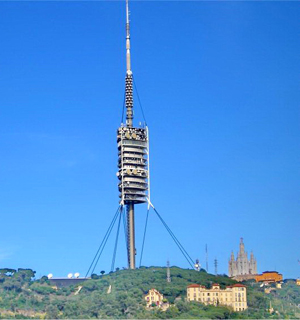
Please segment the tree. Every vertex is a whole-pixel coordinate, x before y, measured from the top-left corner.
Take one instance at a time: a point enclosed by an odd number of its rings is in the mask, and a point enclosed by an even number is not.
[[[14,274],[14,276],[20,277],[24,280],[26,281],[30,281],[35,277],[35,273],[37,273],[31,269],[27,269],[19,268],[17,273]]]
[[[3,274],[7,275],[8,276],[12,276],[15,272],[16,274],[16,270],[15,269],[7,268],[2,268],[1,270],[0,268],[0,273]]]
[[[47,283],[49,283],[49,280],[47,276],[42,276],[40,280],[41,285],[42,284]]]
[[[102,274],[100,275],[104,275],[105,273],[105,271],[103,269],[100,273]]]
[[[46,307],[46,315],[47,313],[46,318],[49,319],[57,319],[58,317],[59,311],[55,306],[51,305],[50,305]]]

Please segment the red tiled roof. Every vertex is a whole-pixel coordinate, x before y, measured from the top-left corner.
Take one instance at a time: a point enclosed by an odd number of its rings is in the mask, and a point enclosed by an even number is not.
[[[187,287],[188,288],[197,288],[201,286],[197,284],[196,284],[192,284]]]
[[[232,287],[247,287],[245,285],[239,284],[236,284],[232,285]]]

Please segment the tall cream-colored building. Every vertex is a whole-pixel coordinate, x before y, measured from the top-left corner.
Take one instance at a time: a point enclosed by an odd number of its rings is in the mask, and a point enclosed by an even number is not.
[[[207,304],[211,304],[216,306],[221,305],[232,307],[234,311],[242,311],[247,309],[247,295],[246,286],[239,284],[235,284],[231,286],[227,286],[226,289],[221,289],[219,284],[213,284],[211,289],[208,289],[204,286],[196,284],[192,284],[187,287],[187,301],[197,301],[207,305]]]

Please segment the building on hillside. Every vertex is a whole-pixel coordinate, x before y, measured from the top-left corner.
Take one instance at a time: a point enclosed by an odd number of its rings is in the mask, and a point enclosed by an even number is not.
[[[243,241],[243,238],[240,239],[239,251],[236,260],[235,259],[233,251],[231,254],[231,257],[228,264],[228,272],[229,276],[238,281],[248,280],[251,279],[255,279],[255,275],[257,274],[257,262],[253,254],[253,252],[251,252],[250,256],[250,260],[248,260],[248,255],[245,249]]]
[[[169,307],[169,303],[164,299],[163,294],[161,294],[158,290],[154,289],[150,289],[146,295],[145,298],[147,306],[147,308],[150,308],[155,306],[165,310]]]
[[[296,279],[296,285],[300,286],[300,278],[298,279]]]
[[[283,276],[276,271],[266,271],[259,275],[256,275],[255,279],[257,283],[258,282],[270,283],[275,282],[281,282],[283,280]]]
[[[204,286],[196,284],[192,284],[187,287],[187,301],[197,301],[207,305],[207,304],[211,304],[216,306],[221,305],[232,307],[234,311],[244,311],[247,307],[247,295],[246,286],[239,284],[235,284],[231,286],[227,286],[225,289],[221,289],[219,284],[213,284],[211,289],[208,289]]]

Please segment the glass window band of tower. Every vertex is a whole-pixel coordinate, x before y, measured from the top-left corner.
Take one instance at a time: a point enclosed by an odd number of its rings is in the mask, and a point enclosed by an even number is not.
[[[118,154],[118,165],[119,169],[117,175],[120,181],[119,185],[118,185],[120,193],[121,203],[124,204],[134,203],[135,204],[147,202],[148,178],[147,162],[148,148],[147,150],[148,142],[147,130],[144,128],[124,127],[120,127],[117,132]]]

